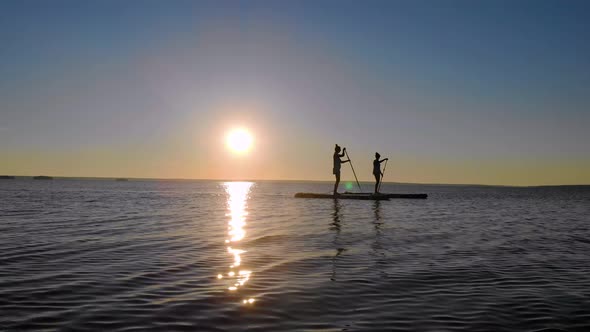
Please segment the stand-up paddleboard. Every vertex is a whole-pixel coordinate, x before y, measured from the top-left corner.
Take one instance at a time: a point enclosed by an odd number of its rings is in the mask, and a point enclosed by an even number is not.
[[[359,193],[347,193],[335,195],[331,194],[321,193],[296,193],[294,197],[297,198],[301,198],[324,199],[328,198],[337,199],[346,199],[369,200],[388,200],[392,198],[397,199],[426,199],[428,194],[381,194]]]
[[[388,200],[389,198],[385,196],[379,195],[373,195],[351,194],[338,194],[338,195],[319,193],[296,193],[294,197],[297,198],[303,198],[324,199],[328,198],[335,199],[346,199],[369,200]]]
[[[369,193],[359,193],[345,192],[344,194],[362,195],[375,196],[385,196],[392,199],[425,199],[429,196],[428,195],[423,193],[415,194],[390,193],[381,193],[377,194]]]

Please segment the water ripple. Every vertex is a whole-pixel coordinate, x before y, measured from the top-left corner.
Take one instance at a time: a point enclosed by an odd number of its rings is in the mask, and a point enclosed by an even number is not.
[[[589,187],[521,188],[422,186],[384,186],[383,191],[429,192],[429,200],[378,202],[292,199],[293,192],[324,192],[329,184],[260,182],[255,184],[182,181],[134,181],[124,182],[56,180],[51,183],[19,180],[0,183],[0,331],[287,331],[298,330],[323,331],[586,331],[590,330],[590,219],[590,191]]]

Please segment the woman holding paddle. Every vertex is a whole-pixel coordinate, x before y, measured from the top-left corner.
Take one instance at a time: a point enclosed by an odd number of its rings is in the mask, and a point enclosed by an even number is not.
[[[379,161],[380,155],[377,151],[375,154],[375,159],[373,162],[373,174],[376,180],[375,189],[375,194],[379,194],[379,188],[380,180],[382,179],[383,173],[381,172],[380,165],[383,162],[388,160],[388,158],[383,159]]]
[[[333,193],[335,196],[338,195],[337,191],[340,180],[340,176],[341,164],[345,163],[350,161],[350,159],[343,161],[340,158],[345,156],[346,150],[346,148],[343,149],[342,153],[340,153],[341,149],[339,145],[335,144],[335,151],[333,155],[333,173],[336,177],[336,181],[334,187]]]

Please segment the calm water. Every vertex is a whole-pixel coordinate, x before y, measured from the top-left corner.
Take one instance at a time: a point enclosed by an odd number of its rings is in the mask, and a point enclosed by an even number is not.
[[[58,331],[79,330],[124,331],[292,330],[329,331],[405,330],[418,331],[533,331],[545,330],[590,331],[590,187],[520,188],[451,186],[383,186],[383,192],[427,192],[429,200],[354,201],[292,199],[295,191],[329,192],[330,183],[230,183],[187,181],[156,181],[56,180],[52,181],[2,180],[0,184],[0,331]]]

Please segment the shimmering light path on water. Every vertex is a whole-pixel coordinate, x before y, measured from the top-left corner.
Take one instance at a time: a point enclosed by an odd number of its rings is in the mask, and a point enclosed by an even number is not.
[[[246,234],[246,220],[247,214],[246,210],[248,197],[250,189],[253,183],[249,182],[226,182],[224,184],[228,197],[227,203],[229,212],[226,216],[230,217],[228,224],[228,238],[224,242],[228,244],[227,248],[228,252],[233,258],[233,262],[229,267],[230,269],[227,275],[230,279],[230,285],[228,289],[231,291],[236,291],[248,281],[252,272],[242,267],[242,259],[241,255],[245,253],[245,251],[237,247],[244,238]],[[253,298],[248,298],[241,301],[245,304],[251,304],[256,300]]]
[[[383,186],[383,192],[428,192],[429,200],[370,201],[293,199],[294,192],[329,192],[331,183],[155,181],[128,181],[71,180],[37,181],[19,179],[0,181],[0,331],[164,331],[288,331],[299,330],[346,331],[387,330],[392,331],[537,331],[551,328],[572,331],[589,331],[590,327],[590,187],[519,188],[463,186]]]

